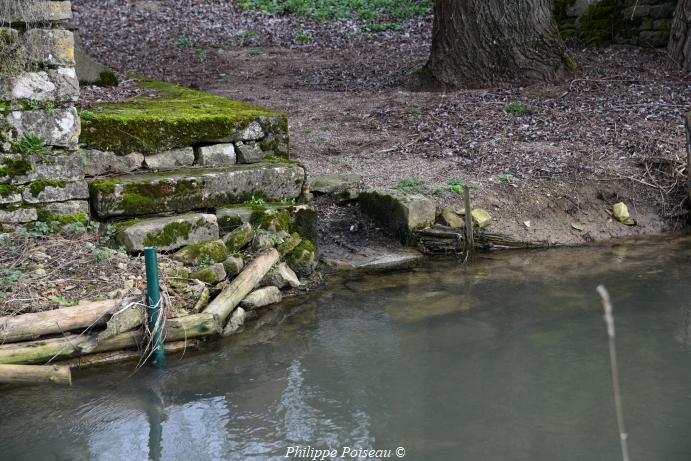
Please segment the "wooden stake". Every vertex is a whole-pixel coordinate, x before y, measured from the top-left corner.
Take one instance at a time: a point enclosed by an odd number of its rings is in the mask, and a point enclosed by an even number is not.
[[[465,246],[466,254],[470,254],[472,251],[474,246],[473,235],[473,221],[471,212],[470,197],[470,189],[466,184],[463,187],[464,200],[465,214],[465,225],[466,239]]]

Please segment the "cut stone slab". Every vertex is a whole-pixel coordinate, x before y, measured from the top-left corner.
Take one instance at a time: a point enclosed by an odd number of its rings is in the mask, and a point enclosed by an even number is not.
[[[246,143],[238,142],[236,146],[237,150],[237,162],[247,164],[260,162],[266,157],[266,153],[262,151],[261,147],[256,143]]]
[[[139,153],[133,153],[122,156],[119,156],[112,152],[86,149],[81,151],[81,154],[84,165],[84,172],[86,176],[99,176],[109,174],[125,174],[142,168],[145,159],[143,155]]]
[[[218,239],[213,239],[185,246],[173,255],[171,259],[190,265],[199,265],[205,260],[209,259],[215,262],[224,262],[229,255],[228,249],[222,240]]]
[[[238,252],[253,240],[255,233],[253,227],[249,223],[245,223],[225,236],[223,237],[223,241],[230,252]]]
[[[406,245],[410,242],[414,231],[428,227],[434,224],[436,216],[436,207],[433,201],[422,195],[416,194],[409,194],[396,190],[374,190],[360,193],[360,203],[362,211]]]
[[[46,180],[44,181],[38,181],[31,184],[24,189],[23,196],[24,201],[29,204],[52,202],[62,202],[75,199],[89,199],[89,190],[86,181],[81,181],[71,182]]]
[[[230,143],[224,143],[212,145],[195,147],[195,156],[197,165],[214,167],[217,166],[224,166],[231,165],[236,163],[236,154],[234,145]]]
[[[212,284],[223,281],[226,277],[226,273],[223,264],[217,263],[208,267],[199,269],[199,270],[191,272],[190,278],[198,280],[208,284]]]
[[[184,147],[186,148],[175,149],[163,152],[153,155],[149,155],[145,157],[145,166],[151,169],[172,169],[180,167],[193,166],[195,158],[193,147]]]
[[[7,120],[9,125],[16,130],[18,140],[27,135],[41,136],[44,139],[46,144],[52,146],[73,146],[77,144],[81,130],[80,119],[74,106],[68,108],[56,109],[52,111],[39,110],[19,111],[11,111]]]
[[[245,207],[226,207],[224,208],[220,208],[216,210],[216,214],[221,232],[230,232],[242,225],[244,223],[250,223],[251,218],[253,211],[251,208]]]
[[[84,178],[82,160],[78,153],[54,154],[44,156],[40,155],[23,156],[19,154],[10,154],[0,155],[0,183],[21,184],[45,180],[80,180]]]
[[[240,304],[240,306],[248,310],[263,307],[269,305],[278,303],[282,301],[282,295],[280,289],[274,286],[268,286],[254,291],[249,294],[245,298]]]
[[[256,121],[252,121],[247,127],[239,132],[233,136],[232,141],[255,141],[259,140],[264,137],[264,132],[262,128],[261,124]]]
[[[74,37],[72,32],[64,29],[29,29],[24,34],[24,39],[30,61],[35,64],[58,67],[59,66],[74,67],[75,63],[74,56]]]
[[[216,216],[212,214],[189,213],[183,215],[142,220],[128,222],[120,224],[116,237],[117,242],[130,251],[143,251],[146,246],[155,246],[161,251],[175,250],[184,246],[212,239],[218,239],[219,235]]]
[[[343,202],[357,199],[360,192],[360,186],[363,177],[356,175],[325,174],[325,175],[316,176],[309,178],[308,182],[310,192],[318,194],[325,194],[332,195],[339,202]]]
[[[25,72],[11,79],[4,79],[0,84],[0,100],[7,101],[18,101],[27,100],[57,103],[77,102],[79,95],[79,86],[74,68],[62,67],[63,68],[34,72]]]
[[[16,8],[8,7],[2,12],[7,14],[7,18],[3,18],[3,22],[16,23],[31,22],[29,23],[66,21],[72,18],[71,1],[61,1],[55,0],[49,1],[45,0],[43,1],[37,1],[26,4],[20,4],[25,8]],[[23,5],[30,5],[28,7]]]
[[[32,208],[5,209],[0,208],[0,223],[17,224],[22,223],[26,223],[38,220],[37,210]]]
[[[82,221],[88,220],[90,211],[88,202],[84,200],[74,200],[70,201],[42,204],[37,206],[39,221],[50,221],[57,217],[71,217],[75,220]]]
[[[251,165],[238,165],[220,168],[186,169],[173,171],[168,173],[138,174],[113,179],[95,180],[91,182],[90,187],[92,206],[97,215],[102,218],[125,215],[140,215],[170,212],[180,212],[208,208],[215,208],[244,202],[256,196],[275,201],[299,198],[304,180],[304,169],[296,164],[272,163],[262,163]]]
[[[19,203],[22,199],[21,189],[14,186],[6,185],[2,184],[4,185],[0,185],[0,205],[6,204]]]
[[[292,287],[293,288],[299,287],[301,284],[296,274],[286,263],[282,262],[277,265],[269,271],[259,284],[262,286],[274,286],[280,288]]]
[[[265,137],[272,135],[274,139],[288,140],[287,115],[256,108],[218,96],[162,82],[143,80],[138,84],[154,96],[138,96],[134,100],[113,104],[96,104],[89,110],[94,115],[85,121],[81,141],[91,148],[125,154],[137,152],[147,155],[177,148],[223,142],[231,142],[238,138],[246,137],[244,133],[255,122],[259,124]],[[277,148],[273,155],[287,155]],[[123,131],[131,136],[122,136]]]

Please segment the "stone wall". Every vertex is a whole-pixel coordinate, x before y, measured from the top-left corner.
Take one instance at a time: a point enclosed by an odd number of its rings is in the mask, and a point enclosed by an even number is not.
[[[657,48],[666,46],[669,38],[671,24],[677,0],[556,0],[555,5],[555,13],[563,38],[579,37],[591,45],[604,45],[615,44]]]
[[[80,121],[75,105],[79,97],[79,86],[75,71],[73,34],[65,28],[65,22],[71,18],[71,5],[70,1],[0,0],[0,59],[3,65],[0,69],[0,223],[26,223],[39,220],[64,224],[79,221],[86,224],[89,216],[88,189],[78,148]]]

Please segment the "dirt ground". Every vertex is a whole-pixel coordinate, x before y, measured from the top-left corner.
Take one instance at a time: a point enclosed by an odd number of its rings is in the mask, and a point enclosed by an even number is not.
[[[221,4],[212,0],[190,2],[152,1],[145,2],[76,0],[76,11],[85,49],[121,73],[133,71],[203,89],[244,102],[288,113],[292,156],[305,164],[309,174],[342,173],[362,175],[365,187],[395,187],[403,180],[415,180],[438,204],[459,205],[463,198],[449,189],[449,182],[473,185],[472,206],[483,207],[493,216],[492,231],[557,244],[574,244],[623,236],[654,234],[681,228],[685,221],[684,187],[686,162],[683,114],[691,108],[691,77],[672,69],[662,50],[586,50],[571,42],[570,51],[579,67],[567,81],[520,88],[499,88],[441,93],[415,91],[416,70],[425,63],[429,48],[431,17],[405,20],[402,31],[367,35],[357,20],[323,23],[289,16],[271,17],[240,10],[231,2]],[[609,209],[616,201],[625,201],[638,225],[626,226],[610,219]],[[528,110],[520,117],[504,111],[510,103],[522,103]],[[189,37],[195,48],[179,47],[179,37]],[[311,36],[309,44],[295,41],[297,32]]]

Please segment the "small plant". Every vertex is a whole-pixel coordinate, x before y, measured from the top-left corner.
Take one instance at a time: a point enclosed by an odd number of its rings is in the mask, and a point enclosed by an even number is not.
[[[24,273],[19,270],[14,270],[7,273],[0,279],[0,291],[8,291],[11,287],[13,283],[20,281],[24,278]]]
[[[535,111],[535,108],[529,105],[517,102],[513,102],[508,104],[504,107],[504,111],[517,117],[523,116],[525,114],[529,114]]]
[[[432,193],[432,195],[439,197],[442,197],[444,194],[444,189],[440,187],[436,187]]]
[[[187,48],[191,48],[193,47],[193,43],[190,39],[186,38],[179,38],[176,40],[176,44],[179,46],[181,46]]]
[[[254,57],[262,56],[264,54],[262,51],[258,50],[252,50],[248,52],[247,51],[247,56]]]
[[[38,221],[33,223],[27,224],[27,226],[20,229],[20,235],[21,235],[30,239],[36,239],[47,235],[56,231],[52,226],[44,222]]]
[[[195,48],[194,51],[197,56],[205,60],[208,54],[206,49],[202,48]]]
[[[418,182],[418,180],[414,178],[407,178],[400,182],[396,187],[398,189],[405,192],[421,194],[426,195],[430,193],[427,188]]]
[[[54,296],[47,298],[51,301],[56,302],[66,307],[70,307],[78,305],[78,301],[68,300],[62,296]]]
[[[499,178],[501,182],[506,183],[511,183],[513,180],[513,176],[510,174],[504,174],[499,177]]]
[[[449,182],[449,191],[458,195],[464,196],[463,195],[463,190],[465,186],[468,186],[470,190],[471,189],[477,189],[477,186],[470,184],[466,184],[463,182],[459,180],[453,180]]]
[[[396,31],[398,32],[403,31],[403,27],[397,23],[393,23],[387,22],[389,23],[383,23],[367,24],[363,26],[364,30],[375,33],[379,33],[387,31]]]
[[[200,263],[200,267],[205,268],[212,266],[215,263],[213,259],[210,255],[205,255],[201,262]]]
[[[334,165],[338,165],[342,163],[340,159],[335,159],[330,162]]]
[[[306,34],[300,34],[295,37],[295,40],[299,42],[304,44],[309,43],[312,39],[312,37],[310,35]]]
[[[96,261],[101,262],[107,261],[111,256],[114,252],[113,250],[109,249],[106,249],[99,251],[95,254],[94,258],[95,256]]]
[[[226,42],[222,47],[224,49],[229,50],[235,48],[235,44],[230,42]]]
[[[93,112],[87,110],[83,110],[79,112],[79,115],[82,120],[93,120],[96,118],[96,114]]]
[[[419,117],[422,115],[422,111],[418,108],[417,108],[410,110],[409,114],[415,117]]]
[[[265,207],[266,204],[265,200],[259,197],[252,196],[249,202],[247,203],[252,207]]]
[[[115,240],[116,235],[118,231],[118,229],[116,225],[110,224],[105,228],[105,231],[101,237],[100,240],[101,244],[106,245]]]
[[[12,152],[24,155],[41,155],[50,154],[51,150],[50,146],[47,146],[43,137],[31,134],[27,134],[18,142],[12,146]]]
[[[251,30],[241,33],[240,36],[244,39],[249,40],[255,38],[259,35],[258,32]]]

